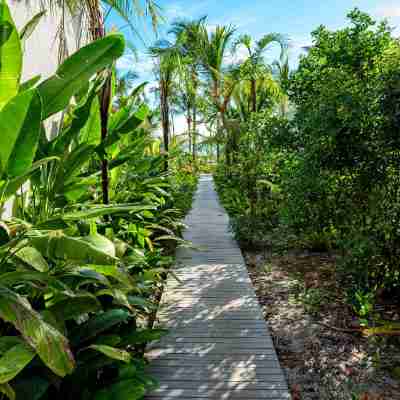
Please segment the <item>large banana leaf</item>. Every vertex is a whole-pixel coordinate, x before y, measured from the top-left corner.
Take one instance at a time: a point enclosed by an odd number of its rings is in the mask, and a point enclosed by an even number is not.
[[[73,356],[70,350],[68,340],[59,332],[55,328],[48,324],[42,319],[41,315],[34,311],[27,300],[14,292],[4,287],[0,286],[0,317],[5,321],[13,324],[18,331],[20,331],[26,342],[32,346],[42,360],[53,372],[62,377],[72,372],[75,364]]]
[[[12,19],[9,8],[5,2],[1,0],[0,5],[0,111],[8,101],[17,94],[19,85],[22,68],[22,50],[18,32]]]
[[[90,115],[85,125],[81,131],[79,137],[79,141],[82,143],[92,144],[96,146],[100,144],[101,140],[99,133],[101,130],[101,123],[100,108],[99,99],[95,98],[91,106]]]
[[[120,349],[106,345],[101,345],[97,344],[99,345],[92,345],[87,348],[95,350],[103,354],[112,359],[125,362],[128,363],[131,361],[131,357],[129,352],[125,350]]]
[[[83,211],[79,211],[68,213],[62,214],[62,219],[65,221],[75,221],[83,219],[87,219],[96,218],[101,216],[122,213],[137,213],[146,210],[154,210],[155,208],[154,206],[146,205],[112,205],[108,206],[99,206]]]
[[[27,246],[21,249],[16,252],[16,257],[32,267],[36,270],[40,272],[46,272],[50,269],[48,264],[39,251],[32,247]]]
[[[106,37],[96,41],[82,48],[66,60],[58,69],[56,74],[38,86],[41,95],[43,100],[44,108],[43,118],[45,119],[67,107],[72,96],[80,90],[94,74],[102,70],[108,66],[119,57],[123,55],[125,44],[123,35],[117,34],[111,34]]]
[[[51,143],[51,154],[55,155],[62,154],[71,143],[75,139],[81,134],[81,131],[92,117],[92,108],[94,100],[98,104],[98,93],[104,82],[103,80],[96,80],[89,91],[89,92],[73,110],[72,119],[71,124],[60,133]],[[99,129],[96,133],[97,137],[100,138],[100,126]],[[91,144],[87,141],[82,141],[82,143]]]
[[[81,238],[70,237],[63,234],[48,234],[46,235],[30,237],[31,244],[45,256],[54,260],[66,260],[84,263],[105,265],[117,263],[117,258],[111,256],[101,248],[96,247],[95,245]]]
[[[47,309],[60,320],[67,320],[75,318],[80,317],[85,314],[91,312],[97,312],[101,310],[101,306],[99,302],[94,295],[87,294],[83,294],[72,297],[68,297],[62,300],[57,302]]]
[[[10,197],[14,195],[17,190],[34,174],[37,169],[51,161],[55,161],[59,159],[55,157],[49,157],[38,161],[32,164],[32,165],[27,172],[10,180],[4,181],[0,181],[0,203],[6,200]]]
[[[114,127],[110,134],[107,138],[102,145],[104,149],[111,146],[120,140],[121,136],[125,134],[131,133],[141,125],[151,110],[146,105],[142,105],[137,111],[132,114],[126,116],[118,125]]]
[[[25,343],[21,343],[14,346],[4,353],[0,359],[0,385],[8,382],[18,375],[19,372],[24,369],[26,365],[30,363],[36,354],[34,350],[29,346]]]
[[[41,19],[46,13],[46,11],[40,11],[40,12],[34,15],[23,27],[20,31],[19,35],[22,42],[23,43],[30,37],[35,30],[39,23]]]
[[[124,310],[120,309],[114,309],[98,315],[90,319],[86,322],[78,327],[70,334],[71,342],[75,345],[85,342],[95,337],[99,334],[106,331],[114,326],[127,321],[131,317],[130,313]]]
[[[41,126],[41,110],[42,108],[40,96],[36,89],[32,89],[21,93],[16,96],[9,102],[4,107],[0,112],[0,172],[11,178],[25,174],[31,166],[35,156],[38,144]]]

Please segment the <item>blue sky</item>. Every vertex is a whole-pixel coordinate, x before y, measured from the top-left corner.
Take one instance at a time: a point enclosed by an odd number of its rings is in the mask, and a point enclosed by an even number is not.
[[[293,66],[297,65],[297,60],[302,51],[301,47],[310,43],[310,32],[321,24],[333,29],[337,29],[346,25],[346,14],[355,6],[379,19],[387,18],[390,24],[396,28],[396,33],[400,34],[400,4],[400,0],[275,0],[158,0],[158,4],[162,7],[162,12],[167,22],[160,29],[160,38],[168,29],[168,23],[176,19],[185,18],[192,19],[207,15],[210,26],[221,24],[232,24],[236,26],[238,33],[248,33],[256,39],[270,32],[279,32],[287,35],[291,42],[291,62]],[[145,47],[141,40],[130,33],[129,28],[122,29],[138,49],[139,60],[136,62],[128,55],[119,62],[119,67],[124,70],[133,67],[147,80],[151,71],[151,62],[146,55]],[[148,44],[154,43],[155,39],[150,26],[138,22],[138,28],[144,41]],[[109,26],[121,27],[125,24],[113,15],[108,21]],[[275,58],[276,52],[272,51],[267,57]]]
[[[311,44],[311,32],[322,24],[331,29],[338,29],[346,25],[346,15],[352,8],[357,7],[379,20],[386,18],[395,29],[394,33],[400,36],[400,0],[158,0],[158,4],[162,7],[162,13],[166,20],[165,24],[161,26],[159,35],[162,39],[168,30],[168,23],[177,19],[194,19],[207,15],[209,24],[213,26],[221,24],[232,24],[236,26],[238,34],[247,33],[257,39],[270,32],[277,32],[287,35],[291,44],[291,64],[293,68],[297,65],[298,56],[303,52],[302,47]],[[136,61],[132,55],[127,54],[119,60],[118,67],[122,72],[133,68],[140,76],[140,80],[153,81],[152,67],[154,62],[146,55],[146,46],[143,42],[130,33],[129,29],[124,28],[123,31],[129,39],[138,49],[138,57]],[[138,30],[147,45],[151,45],[156,39],[150,26],[138,22]],[[125,25],[120,19],[113,15],[108,20],[108,26],[121,27]],[[277,49],[272,49],[266,56],[267,60],[273,61],[277,56]],[[178,121],[177,125],[183,125],[183,121]],[[149,87],[155,84],[150,83]]]

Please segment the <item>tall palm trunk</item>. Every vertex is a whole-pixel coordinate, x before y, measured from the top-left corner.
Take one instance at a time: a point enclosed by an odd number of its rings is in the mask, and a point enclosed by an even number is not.
[[[169,112],[168,95],[167,84],[162,78],[160,81],[160,100],[161,118],[163,135],[164,149],[165,153],[164,166],[164,171],[167,172],[169,167],[168,163],[169,141],[170,122],[169,117]]]
[[[111,100],[111,76],[108,72],[108,76],[101,92],[99,95],[100,105],[101,136],[102,143],[105,140],[108,134],[108,127],[109,111]],[[100,4],[98,0],[87,0],[88,9],[90,18],[90,31],[93,41],[103,38],[105,35],[104,19],[101,10]],[[103,204],[109,204],[109,186],[108,163],[107,156],[103,153],[101,163],[102,189]]]
[[[194,162],[196,160],[197,152],[197,108],[195,104],[193,106],[193,117],[192,126],[193,130],[192,137],[192,156]]]
[[[187,125],[188,140],[189,154],[192,148],[192,117],[190,107],[190,105],[187,109],[187,117],[186,115]]]
[[[257,94],[256,83],[256,79],[252,78],[251,81],[251,90],[252,108],[252,112],[256,112],[257,110]]]

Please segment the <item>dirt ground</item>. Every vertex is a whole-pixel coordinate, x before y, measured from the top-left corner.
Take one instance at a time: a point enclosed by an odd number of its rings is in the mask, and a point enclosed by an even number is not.
[[[272,255],[258,252],[244,251],[247,266],[266,319],[270,328],[282,366],[286,373],[292,394],[293,400],[390,400],[400,399],[400,337],[363,337],[360,332],[360,324],[353,311],[344,301],[344,292],[335,279],[335,257],[327,254],[298,253],[294,252],[286,255]],[[395,321],[400,320],[398,307],[386,304],[380,308],[385,317]]]

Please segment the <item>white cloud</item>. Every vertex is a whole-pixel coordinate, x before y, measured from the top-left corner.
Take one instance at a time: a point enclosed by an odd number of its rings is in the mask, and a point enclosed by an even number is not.
[[[154,61],[150,56],[143,52],[139,52],[137,56],[130,54],[126,54],[117,60],[117,69],[123,71],[133,70],[133,71],[137,72],[140,76],[145,75],[151,74],[153,70],[154,66]]]
[[[185,10],[181,4],[177,3],[172,3],[172,4],[165,8],[165,16],[168,21],[170,21],[181,18],[185,17],[187,14]]]
[[[390,4],[383,5],[377,8],[376,14],[381,17],[390,18],[396,18],[400,17],[400,6],[399,4],[389,3]]]
[[[198,0],[192,4],[187,4],[188,2],[184,0],[180,2],[177,1],[173,2],[163,9],[163,13],[166,18],[168,22],[178,19],[192,19],[196,15],[200,14],[203,12],[207,13],[209,8],[210,0]]]
[[[234,64],[238,64],[244,61],[248,58],[248,51],[245,46],[241,45],[239,46],[238,46],[235,52],[229,52],[225,57],[225,63],[229,65]]]

